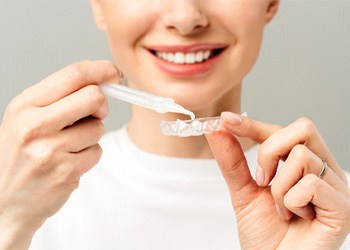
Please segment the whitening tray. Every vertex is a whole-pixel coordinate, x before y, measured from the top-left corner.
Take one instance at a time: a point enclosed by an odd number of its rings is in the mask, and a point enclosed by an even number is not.
[[[199,118],[190,120],[186,120],[166,121],[162,121],[160,126],[163,134],[170,136],[184,137],[195,136],[200,136],[207,133],[214,131],[219,131],[221,128],[220,116],[215,117],[209,117]],[[247,111],[241,114],[247,118]]]
[[[199,118],[191,120],[186,120],[166,121],[162,121],[160,126],[163,134],[170,136],[186,137],[193,136],[200,136],[206,133],[220,130],[221,126],[220,117],[207,117],[203,118]]]
[[[160,126],[163,134],[170,136],[186,137],[191,136],[199,136],[212,131],[217,131],[221,129],[220,117],[208,117],[195,119],[194,113],[175,103],[174,99],[154,95],[143,91],[133,89],[120,84],[110,83],[108,84],[104,84],[100,86],[103,92],[107,95],[111,97],[150,109],[151,109],[163,114],[169,112],[185,114],[190,116],[192,120],[162,121]],[[247,116],[246,111],[241,115]]]
[[[194,113],[190,111],[175,103],[174,99],[154,95],[143,91],[133,89],[120,84],[110,83],[101,85],[101,88],[104,93],[109,96],[123,101],[144,107],[150,109],[154,110],[159,113],[163,114],[169,112],[185,114],[190,116],[193,121],[195,117]]]

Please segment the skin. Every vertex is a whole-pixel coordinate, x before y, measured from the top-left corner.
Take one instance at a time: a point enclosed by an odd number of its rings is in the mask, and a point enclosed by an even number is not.
[[[95,84],[114,80],[117,76],[117,70],[111,62],[105,61],[90,62],[86,61],[68,66],[29,88],[13,99],[7,108],[0,129],[0,152],[2,152],[0,162],[0,249],[28,249],[31,240],[36,230],[43,224],[46,219],[56,213],[67,200],[72,192],[78,187],[80,177],[97,163],[103,151],[97,143],[105,131],[101,120],[108,114],[107,99]]]
[[[350,218],[350,191],[346,177],[329,150],[314,124],[308,118],[301,118],[284,128],[274,125],[252,120],[232,113],[224,112],[221,116],[223,127],[221,131],[206,135],[230,191],[232,203],[237,217],[240,240],[242,249],[339,249],[350,230],[349,222]],[[238,141],[233,135],[248,137],[260,143],[258,161],[262,172],[257,171],[256,182],[250,174],[244,154]],[[322,161],[319,156],[330,164],[321,180],[317,175],[322,171]],[[277,174],[272,184],[268,186],[277,169],[278,162],[281,158],[285,160],[283,166]],[[232,122],[232,116],[240,116],[242,123]]]
[[[224,109],[240,113],[240,100],[242,79],[251,69],[258,57],[265,25],[273,18],[278,6],[278,1],[234,1],[230,0],[210,1],[176,1],[150,0],[136,1],[93,0],[91,2],[97,26],[107,35],[114,60],[121,71],[125,74],[130,86],[163,96],[171,97],[179,104],[194,112],[198,117],[209,116],[218,116]],[[173,120],[179,118],[188,119],[188,117],[175,114],[159,115],[154,112],[133,106],[132,116],[129,126],[129,134],[133,141],[141,148],[149,152],[171,156],[208,158],[213,156],[206,142],[204,137],[177,139],[164,136],[159,129],[160,119]],[[158,45],[161,40],[163,45],[186,45],[203,42],[210,43],[221,43],[228,46],[219,63],[213,69],[201,76],[185,77],[175,77],[161,71],[153,63],[149,63],[152,58],[143,46]],[[246,149],[252,144],[245,138],[242,143]],[[133,23],[128,19],[133,16]],[[181,149],[174,152],[174,148]]]
[[[339,248],[350,229],[350,193],[345,176],[312,122],[304,117],[284,128],[235,115],[240,112],[240,98],[243,78],[251,69],[258,57],[264,28],[273,18],[278,8],[279,0],[262,0],[256,1],[234,0],[202,1],[198,0],[178,1],[150,0],[90,0],[97,26],[107,35],[115,63],[128,79],[131,87],[170,97],[199,116],[217,116],[223,111],[232,111],[222,114],[223,131],[208,134],[204,137],[177,138],[162,136],[158,125],[161,119],[187,118],[176,114],[161,115],[139,107],[133,107],[133,114],[128,127],[129,136],[141,148],[149,152],[168,156],[198,158],[216,158],[230,190],[232,202],[238,221],[238,228],[242,249],[334,249]],[[68,66],[21,93],[9,104],[0,128],[0,152],[4,152],[0,159],[0,249],[27,249],[36,230],[49,218],[59,210],[78,186],[80,177],[96,164],[102,153],[98,143],[103,133],[102,121],[108,113],[106,98],[96,85],[106,82],[118,81],[118,71],[110,61],[85,61]],[[159,41],[167,45],[179,44],[186,45],[201,42],[218,42],[226,44],[227,48],[217,64],[209,71],[201,75],[186,77],[170,76],[150,62],[150,56],[142,46],[157,45]],[[252,146],[254,142],[260,143],[257,183],[250,176],[243,152]],[[282,157],[285,161],[284,166],[278,173],[272,185],[267,187],[276,170],[278,160]],[[322,159],[326,159],[329,165],[323,180],[317,177],[321,170]]]

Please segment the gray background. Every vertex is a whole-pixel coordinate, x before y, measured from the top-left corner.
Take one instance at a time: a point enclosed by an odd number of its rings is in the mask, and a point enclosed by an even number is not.
[[[307,116],[314,120],[342,167],[350,170],[349,158],[350,140],[350,117],[349,113],[350,99],[350,1],[323,0],[307,1],[291,1],[283,0],[277,17],[267,29],[260,58],[252,72],[245,80],[243,98],[243,110],[248,112],[249,116],[269,122],[287,125],[301,116]],[[0,113],[1,117],[8,102],[23,89],[35,83],[65,65],[84,59],[111,59],[105,36],[95,28],[87,0],[83,1],[35,1],[31,0],[15,1],[0,0],[0,30],[1,34],[0,47],[1,62],[0,69]],[[117,128],[126,122],[130,114],[129,105],[112,99],[110,103],[111,114],[105,122],[108,130]]]

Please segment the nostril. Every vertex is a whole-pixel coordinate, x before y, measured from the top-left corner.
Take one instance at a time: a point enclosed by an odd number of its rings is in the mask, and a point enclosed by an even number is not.
[[[207,26],[197,25],[193,28],[192,36],[193,34],[197,34],[203,32],[207,29]]]
[[[190,3],[193,1],[173,1],[170,9],[164,13],[164,23],[167,29],[172,31],[176,31],[182,35],[195,35],[199,33],[204,31],[209,26],[209,22],[208,18],[199,8],[198,4]]]
[[[205,32],[206,28],[206,27],[199,25],[197,25],[193,27],[191,26],[182,27],[176,26],[172,26],[166,27],[170,30],[178,33],[182,35],[183,36],[194,36],[202,33]]]

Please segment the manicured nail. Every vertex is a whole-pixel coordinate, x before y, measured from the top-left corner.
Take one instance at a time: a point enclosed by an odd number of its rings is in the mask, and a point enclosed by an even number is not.
[[[264,171],[262,167],[258,164],[256,170],[256,182],[258,186],[262,186],[264,183]]]
[[[230,112],[223,112],[221,115],[222,118],[227,122],[232,125],[236,126],[241,125],[243,121],[241,117],[234,113]]]
[[[286,217],[282,210],[279,206],[279,204],[278,206],[275,202],[276,210],[278,214],[281,219],[286,220]]]

